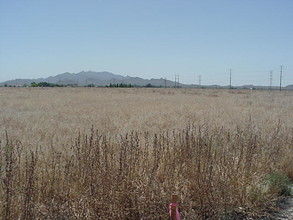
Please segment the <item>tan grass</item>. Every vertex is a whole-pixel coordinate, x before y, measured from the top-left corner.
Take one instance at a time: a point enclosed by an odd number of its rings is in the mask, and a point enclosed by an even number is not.
[[[237,126],[241,126],[248,120],[267,130],[280,121],[283,125],[292,127],[293,121],[293,92],[263,91],[241,91],[184,89],[180,90],[168,89],[123,89],[95,88],[91,89],[85,88],[0,88],[0,121],[1,129],[0,136],[2,140],[6,129],[10,136],[20,140],[26,145],[48,145],[53,141],[67,143],[69,139],[74,138],[78,131],[88,131],[92,124],[103,133],[112,135],[125,133],[134,130],[141,132],[146,131],[156,133],[161,131],[184,128],[188,122],[192,122],[222,126],[233,129]]]
[[[176,191],[181,197],[180,207],[182,216],[197,218],[218,218],[229,215],[231,211],[258,210],[276,196],[265,192],[263,184],[267,175],[273,172],[280,172],[292,176],[293,144],[293,92],[244,91],[232,90],[163,89],[54,88],[0,88],[0,122],[1,126],[0,171],[0,213],[6,219],[166,219],[168,215],[168,206],[170,195]]]

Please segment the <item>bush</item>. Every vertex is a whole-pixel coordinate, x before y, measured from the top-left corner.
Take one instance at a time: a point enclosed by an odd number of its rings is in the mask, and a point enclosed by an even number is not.
[[[268,192],[272,194],[276,194],[279,196],[290,196],[292,192],[290,191],[292,191],[291,187],[292,183],[289,177],[286,175],[282,173],[277,173],[275,172],[270,174],[266,177],[265,184],[267,187]]]

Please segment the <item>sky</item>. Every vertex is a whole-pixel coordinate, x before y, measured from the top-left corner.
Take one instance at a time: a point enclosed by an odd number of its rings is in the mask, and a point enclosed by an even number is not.
[[[201,85],[228,85],[231,71],[232,85],[270,85],[270,71],[272,71],[273,85],[279,86],[280,66],[283,66],[282,85],[293,84],[293,0],[139,0],[4,0],[0,0],[0,82],[18,78],[36,78],[52,76],[66,72],[77,73],[83,71],[108,71],[116,74],[142,77],[147,79],[154,78],[166,78],[173,81],[178,74],[182,83],[198,84],[201,76]]]

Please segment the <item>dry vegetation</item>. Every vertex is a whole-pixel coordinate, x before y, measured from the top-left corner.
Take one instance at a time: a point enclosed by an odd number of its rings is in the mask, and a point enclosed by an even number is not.
[[[4,219],[167,219],[170,196],[175,191],[180,197],[180,210],[182,218],[189,219],[214,218],[215,219],[226,218],[248,213],[261,215],[276,196],[289,194],[288,184],[293,178],[293,93],[288,91],[284,92],[224,90],[170,89],[52,88],[0,88],[0,215]]]

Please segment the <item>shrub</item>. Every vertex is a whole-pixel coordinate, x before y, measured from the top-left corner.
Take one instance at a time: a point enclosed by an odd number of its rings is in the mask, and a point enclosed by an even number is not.
[[[291,194],[291,189],[292,183],[288,176],[282,173],[273,172],[266,176],[265,180],[265,184],[267,187],[268,192],[272,194],[276,194],[280,196],[290,196]]]

